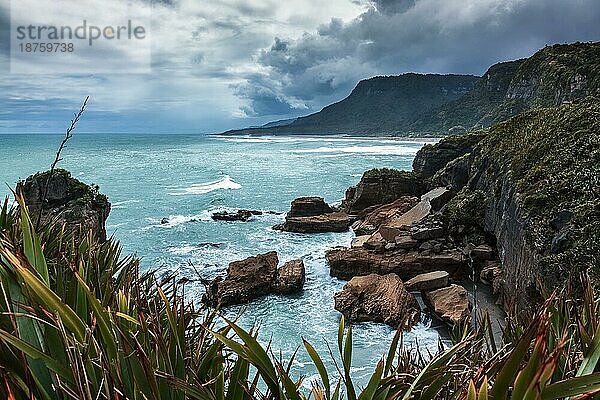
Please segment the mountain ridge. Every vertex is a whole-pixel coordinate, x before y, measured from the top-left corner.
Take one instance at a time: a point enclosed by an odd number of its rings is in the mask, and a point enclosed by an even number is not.
[[[558,105],[588,96],[600,94],[600,42],[578,42],[570,44],[557,44],[544,47],[528,58],[502,62],[492,65],[483,76],[447,74],[422,74],[410,73],[394,76],[378,76],[360,81],[348,97],[325,107],[320,111],[294,120],[288,124],[226,131],[225,135],[254,135],[345,134],[357,136],[443,136],[449,133],[487,127],[530,109]]]

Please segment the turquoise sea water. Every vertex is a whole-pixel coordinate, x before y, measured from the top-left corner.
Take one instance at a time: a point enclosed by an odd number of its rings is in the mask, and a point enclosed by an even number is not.
[[[365,170],[376,167],[390,167],[409,170],[416,151],[426,142],[375,139],[299,137],[227,138],[192,135],[75,135],[64,152],[61,166],[70,170],[74,176],[88,183],[96,183],[112,202],[112,208],[106,231],[122,242],[125,253],[135,253],[142,258],[143,268],[156,269],[159,273],[174,272],[179,276],[195,280],[196,272],[189,265],[190,260],[205,279],[224,273],[229,262],[273,250],[278,251],[280,262],[303,257],[307,270],[307,280],[303,294],[291,296],[267,296],[243,307],[242,325],[249,327],[256,322],[261,322],[261,340],[266,343],[272,338],[272,348],[285,359],[290,357],[303,337],[311,342],[324,356],[333,374],[334,366],[327,356],[327,343],[335,344],[339,314],[333,308],[333,296],[345,283],[329,276],[324,251],[337,245],[349,245],[353,233],[304,235],[274,231],[270,228],[283,220],[284,216],[267,214],[246,223],[215,222],[209,217],[213,211],[243,208],[267,211],[286,212],[293,198],[306,195],[319,195],[332,204],[341,201],[348,186],[356,184]],[[0,148],[5,158],[0,160],[0,196],[6,196],[17,180],[49,167],[61,137],[51,135],[0,135]],[[386,350],[395,333],[391,328],[380,324],[365,323],[354,326],[354,354],[353,375],[362,384]],[[439,335],[425,319],[403,338],[407,345],[436,348]],[[296,377],[305,374],[307,387],[316,370],[304,351],[300,351],[292,371]],[[191,300],[199,302],[203,287],[191,282],[186,290]],[[227,311],[233,315],[241,308],[234,307]],[[169,224],[159,224],[163,217],[169,218]]]

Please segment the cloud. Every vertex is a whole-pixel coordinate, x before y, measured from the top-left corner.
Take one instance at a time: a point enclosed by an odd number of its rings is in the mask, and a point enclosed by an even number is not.
[[[379,0],[215,0],[208,3],[195,0],[128,0],[132,8],[152,6],[151,36],[152,40],[151,72],[147,74],[83,74],[55,72],[47,75],[8,74],[5,70],[8,58],[6,40],[0,40],[0,131],[12,131],[17,127],[25,131],[59,131],[86,94],[92,97],[88,118],[97,118],[88,125],[98,130],[141,131],[158,130],[210,132],[263,123],[275,116],[287,117],[309,113],[346,96],[359,80],[373,75],[424,72],[483,73],[486,67],[497,61],[528,56],[545,44],[600,39],[600,3],[596,0]],[[104,19],[110,19],[119,0],[80,0],[76,6],[93,11]],[[9,11],[5,3],[0,4],[0,35],[7,32]],[[51,15],[54,2],[40,1],[34,12],[39,15]],[[99,50],[92,56],[95,63],[102,63],[107,55]]]
[[[271,47],[258,52],[255,59],[261,70],[245,76],[245,81],[235,86],[236,93],[250,102],[245,111],[252,115],[264,113],[283,114],[303,110],[317,110],[325,104],[340,98],[360,79],[378,74],[397,74],[405,72],[463,73],[482,74],[488,66],[496,62],[528,56],[546,44],[600,39],[600,3],[596,0],[577,0],[573,1],[551,0],[377,0],[360,3],[368,6],[367,10],[354,19],[347,22],[334,18],[314,31],[295,38],[276,37]]]

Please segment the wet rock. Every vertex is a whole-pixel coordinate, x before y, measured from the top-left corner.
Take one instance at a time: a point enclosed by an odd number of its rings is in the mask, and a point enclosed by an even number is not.
[[[459,324],[461,322],[470,318],[470,305],[467,292],[465,288],[459,285],[454,284],[450,286],[425,293],[423,298],[425,302],[438,317],[451,325]]]
[[[364,219],[355,226],[353,226],[353,229],[357,235],[372,234],[382,225],[387,221],[395,217],[401,216],[415,206],[419,201],[418,197],[410,196],[403,196],[392,203],[381,206],[368,213]]]
[[[42,224],[55,223],[65,226],[65,229],[79,235],[84,235],[91,231],[98,240],[105,241],[106,237],[105,223],[110,212],[111,206],[106,196],[100,193],[98,187],[88,185],[71,176],[71,172],[61,169],[55,169],[49,181],[50,171],[35,174],[17,184],[17,193],[23,194],[32,219],[36,223],[41,208],[41,217],[40,221]],[[47,194],[43,202],[46,183],[48,183]]]
[[[307,217],[320,215],[324,214],[333,213],[334,211],[324,200],[322,197],[301,197],[292,201],[290,210],[287,215],[287,217]]]
[[[381,253],[376,253],[363,248],[336,248],[326,252],[326,258],[330,267],[330,275],[341,279],[348,280],[355,276],[361,276],[368,275],[373,273],[383,275],[390,273],[396,273],[403,281],[408,280],[422,273],[431,272],[441,270],[446,271],[453,275],[463,273],[466,269],[466,260],[463,254],[457,250],[447,250],[437,254],[428,254],[397,249],[392,251]]]
[[[169,224],[170,222],[169,218],[168,218],[165,217],[161,219],[160,224],[162,225]]]
[[[351,221],[347,213],[342,212],[334,212],[325,214],[307,217],[286,217],[284,224],[274,226],[273,229],[298,233],[312,233],[335,232],[343,232],[348,230],[351,224]]]
[[[372,274],[367,276],[355,277],[344,286],[343,290],[334,296],[335,304],[335,309],[341,312],[347,320],[359,322],[369,321],[385,323],[395,328],[409,329],[419,320],[420,308],[414,296],[406,290],[400,278],[396,274],[380,275]]]
[[[252,257],[243,260],[230,263],[227,271],[227,275],[224,279],[220,278],[215,279],[208,285],[206,293],[203,297],[203,301],[207,304],[213,307],[245,303],[249,301],[273,292],[276,279],[278,260],[277,252],[270,252]]]
[[[391,203],[404,196],[420,196],[424,191],[423,181],[417,175],[412,172],[383,168],[384,169],[375,169],[365,172],[357,186],[348,190],[343,204],[344,210],[350,214],[357,214],[368,207]]]
[[[283,266],[278,269],[275,281],[274,292],[281,294],[289,294],[298,292],[302,290],[305,282],[305,268],[302,260],[299,259],[286,262]]]
[[[246,303],[252,300],[268,294],[288,294],[302,290],[305,280],[305,268],[302,260],[294,260],[286,263],[278,269],[278,257],[275,251],[263,254],[230,263],[225,278],[218,277],[209,283],[201,300],[210,307],[223,307],[231,305]]]
[[[233,222],[239,221],[242,222],[246,222],[250,220],[254,215],[260,215],[264,214],[260,211],[250,210],[239,210],[235,212],[230,212],[226,211],[218,212],[213,213],[211,217],[213,220]]]
[[[564,228],[552,238],[550,253],[555,254],[561,253],[571,247],[573,240],[572,236],[571,229],[567,228]]]
[[[442,288],[448,286],[450,276],[448,272],[444,271],[435,271],[430,273],[420,274],[404,283],[407,290],[412,291],[430,291]]]
[[[572,219],[574,215],[573,211],[567,210],[562,210],[550,221],[550,225],[554,230],[559,231],[568,225]]]
[[[463,187],[467,185],[469,178],[469,174],[471,166],[471,153],[468,153],[451,161],[431,178],[431,186],[441,186],[450,187],[455,192],[460,191]]]

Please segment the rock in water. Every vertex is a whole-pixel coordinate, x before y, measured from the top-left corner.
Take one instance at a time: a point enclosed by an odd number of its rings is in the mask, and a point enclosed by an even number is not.
[[[350,214],[357,214],[369,207],[379,205],[391,203],[404,196],[420,196],[424,191],[423,181],[415,174],[411,172],[383,168],[385,169],[375,169],[365,172],[357,186],[349,189],[346,193],[346,197],[343,205],[346,212]]]
[[[283,224],[272,227],[277,230],[300,233],[342,232],[348,230],[351,224],[349,216],[344,212],[335,212],[321,197],[302,197],[294,200]]]
[[[334,296],[335,304],[335,309],[341,312],[347,320],[359,322],[367,321],[382,322],[395,328],[410,329],[420,318],[420,308],[414,296],[406,290],[400,278],[394,274],[382,275],[371,274],[371,275],[354,278],[344,286],[343,290]]]
[[[323,198],[319,197],[301,197],[292,201],[290,210],[287,215],[289,217],[307,217],[320,215],[324,214],[333,213],[333,209],[326,203]]]
[[[424,299],[425,303],[444,321],[452,325],[457,324],[469,318],[470,316],[470,305],[467,292],[465,288],[459,285],[454,284],[448,287],[432,291],[425,294]]]
[[[302,260],[299,259],[286,262],[277,272],[275,287],[275,292],[281,294],[291,294],[302,290],[305,282],[305,268]]]
[[[105,223],[110,212],[111,206],[106,196],[100,193],[98,187],[88,185],[71,176],[71,172],[61,169],[55,169],[51,178],[48,182],[49,171],[35,174],[17,184],[17,193],[22,193],[29,210],[32,220],[36,221],[41,208],[41,224],[57,223],[65,226],[67,230],[79,235],[84,235],[91,231],[96,238],[101,241],[106,241],[106,232]],[[47,195],[43,204],[44,193],[47,181],[48,185]]]
[[[218,212],[213,213],[211,217],[214,220],[220,221],[237,222],[235,221],[245,222],[249,221],[253,216],[258,215],[264,214],[260,211],[250,210],[239,210],[235,212],[230,212],[226,211]]]
[[[224,279],[219,277],[210,282],[202,299],[204,303],[212,307],[226,306],[245,303],[268,294],[288,294],[302,290],[305,280],[305,268],[302,260],[294,260],[288,262],[277,270],[278,260],[277,252],[272,252],[262,254],[239,261],[231,262],[227,271],[227,275]]]
[[[278,261],[278,256],[275,251],[263,254],[230,263],[227,271],[227,275],[225,279],[217,278],[210,283],[203,298],[204,302],[214,307],[245,303],[251,300],[267,294],[271,293],[276,277]]]

